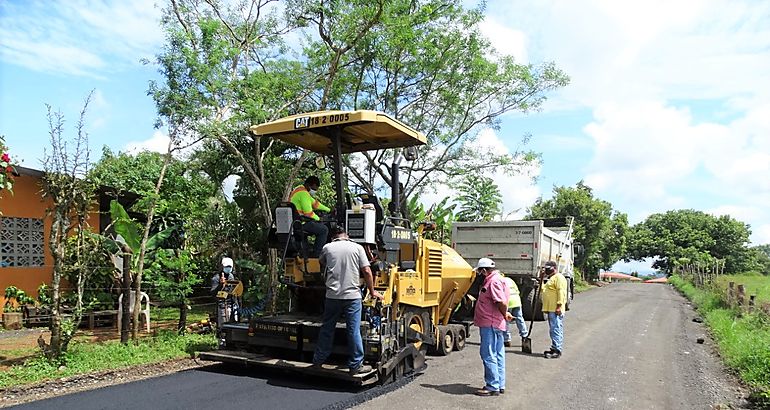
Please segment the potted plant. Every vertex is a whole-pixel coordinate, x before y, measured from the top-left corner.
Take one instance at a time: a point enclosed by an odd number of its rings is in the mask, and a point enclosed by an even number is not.
[[[30,297],[22,290],[14,286],[8,286],[5,290],[4,296],[5,298],[5,303],[3,309],[3,325],[5,329],[22,329],[23,318],[22,307],[27,304],[34,303],[34,299]]]

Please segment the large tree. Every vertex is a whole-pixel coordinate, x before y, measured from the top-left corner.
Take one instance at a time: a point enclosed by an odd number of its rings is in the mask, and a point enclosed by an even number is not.
[[[470,145],[482,127],[496,127],[499,116],[512,110],[526,111],[539,108],[546,92],[566,84],[568,78],[551,63],[534,66],[516,64],[511,57],[498,57],[487,40],[478,33],[483,11],[462,9],[459,0],[386,0],[338,2],[295,0],[279,3],[269,0],[255,0],[230,3],[213,0],[169,0],[162,22],[168,41],[156,59],[164,80],[149,87],[163,121],[175,125],[190,143],[201,140],[208,141],[207,148],[227,152],[232,173],[242,176],[240,187],[250,193],[251,225],[257,237],[264,238],[276,200],[285,199],[310,154],[274,141],[257,138],[247,132],[248,126],[300,112],[333,109],[372,109],[383,111],[426,133],[429,142],[418,161],[403,167],[406,175],[402,180],[407,196],[463,173],[505,168],[512,173],[535,157],[530,152],[510,155],[479,151]],[[396,153],[392,150],[345,158],[349,177],[370,192],[392,184],[390,169]],[[264,258],[264,242],[251,244],[258,257],[267,260],[268,270],[276,285],[275,255]],[[280,192],[278,199],[270,193]]]
[[[655,258],[653,266],[671,273],[677,262],[681,259],[696,263],[711,263],[713,259],[724,260],[725,272],[736,273],[751,269],[752,259],[747,247],[750,234],[749,226],[728,216],[714,216],[697,210],[675,210],[649,216],[645,221],[633,227],[629,236],[628,257],[632,259]]]
[[[69,343],[74,336],[83,313],[83,295],[89,270],[79,268],[75,274],[77,294],[76,305],[71,319],[65,319],[62,310],[62,280],[67,273],[67,238],[74,232],[76,239],[70,242],[75,261],[82,261],[81,253],[85,247],[88,214],[93,205],[93,196],[96,186],[88,176],[90,164],[89,160],[88,135],[85,129],[85,118],[88,106],[93,94],[93,90],[86,98],[75,127],[77,131],[71,140],[64,137],[65,116],[59,111],[54,111],[51,106],[47,106],[49,131],[51,145],[44,155],[43,163],[45,175],[42,181],[42,195],[51,203],[48,212],[51,218],[51,225],[48,235],[48,246],[53,260],[51,318],[51,332],[50,343],[46,344],[40,338],[40,344],[49,359],[64,362]]]
[[[592,189],[581,181],[574,187],[555,187],[553,198],[548,200],[538,199],[534,205],[529,209],[528,219],[564,217],[570,216],[574,217],[574,236],[575,242],[582,244],[584,251],[576,257],[576,265],[581,268],[582,272],[589,277],[594,277],[600,269],[608,269],[616,262],[626,255],[626,233],[628,229],[627,215],[614,209],[609,202],[594,197]]]

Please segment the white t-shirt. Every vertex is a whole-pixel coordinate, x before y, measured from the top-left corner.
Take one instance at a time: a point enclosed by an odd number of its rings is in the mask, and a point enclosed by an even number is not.
[[[360,270],[371,265],[362,246],[350,240],[337,239],[324,246],[320,256],[320,263],[326,266],[326,288],[327,286],[326,298],[333,299],[359,299],[362,297],[359,287]]]

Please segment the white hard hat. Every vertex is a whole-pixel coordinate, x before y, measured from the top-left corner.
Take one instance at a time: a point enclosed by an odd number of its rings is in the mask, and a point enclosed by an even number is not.
[[[228,266],[232,267],[234,266],[233,261],[232,259],[228,257],[224,257],[221,262],[222,266]]]
[[[488,258],[480,258],[477,263],[476,270],[480,268],[493,268],[495,267],[495,263],[492,259]]]

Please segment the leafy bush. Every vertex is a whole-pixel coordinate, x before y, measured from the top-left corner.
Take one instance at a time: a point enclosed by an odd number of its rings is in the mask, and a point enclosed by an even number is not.
[[[11,285],[6,288],[4,293],[5,303],[3,309],[4,312],[20,312],[23,306],[27,304],[34,304],[35,300],[27,295],[24,291],[20,289],[15,286]]]

